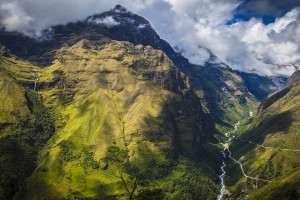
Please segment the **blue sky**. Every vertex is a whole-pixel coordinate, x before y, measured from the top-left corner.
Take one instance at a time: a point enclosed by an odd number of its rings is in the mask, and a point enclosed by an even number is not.
[[[209,62],[222,62],[234,69],[266,75],[291,75],[296,69],[300,69],[300,0],[183,0],[102,0],[0,0],[0,23],[8,31],[18,31],[31,36],[38,36],[42,30],[56,24],[61,24],[84,19],[88,16],[106,11],[113,8],[117,4],[121,4],[129,10],[146,18],[159,35],[189,59],[191,63],[202,65],[209,61],[210,57],[208,49],[218,58]]]
[[[298,6],[299,8],[300,4],[300,0],[245,0],[235,9],[235,13],[233,21],[243,20],[247,21],[253,17],[259,18],[263,18],[263,23],[266,24],[273,23],[277,17],[281,17],[291,10],[292,9]]]

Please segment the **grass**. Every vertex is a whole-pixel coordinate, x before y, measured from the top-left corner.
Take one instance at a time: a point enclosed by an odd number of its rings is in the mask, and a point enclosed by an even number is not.
[[[5,72],[0,71],[0,92],[1,94],[0,99],[1,103],[0,114],[0,124],[8,124],[15,123],[19,120],[17,119],[24,117],[29,114],[29,110],[26,104],[25,90],[12,78],[8,76]]]
[[[299,110],[299,100],[298,102],[300,87],[299,89],[299,82],[286,89],[280,91],[263,102],[253,120],[249,121],[245,120],[246,125],[244,129],[234,133],[244,140],[248,140],[260,144],[270,148],[265,148],[249,143],[245,141],[233,140],[230,148],[233,153],[233,158],[239,158],[244,155],[243,166],[247,175],[256,176],[266,179],[271,180],[271,183],[265,184],[260,183],[256,189],[252,184],[258,184],[250,180],[244,181],[242,177],[236,179],[232,175],[228,177],[228,181],[230,189],[233,193],[232,197],[240,197],[244,199],[295,199],[299,198],[299,153],[291,151],[299,148]],[[237,172],[238,169],[229,166],[232,171]],[[243,188],[244,193],[240,192]]]
[[[195,161],[188,159],[196,155],[195,151],[197,144],[193,143],[195,136],[200,135],[200,130],[195,128],[197,123],[205,129],[199,116],[202,111],[198,100],[190,87],[189,80],[181,73],[175,67],[165,54],[150,47],[135,46],[127,42],[111,41],[100,46],[88,40],[83,40],[71,46],[64,46],[56,51],[57,58],[53,61],[52,65],[38,69],[39,75],[38,90],[42,96],[44,105],[50,110],[55,122],[55,133],[39,153],[37,167],[32,175],[28,178],[27,191],[27,198],[34,199],[92,198],[97,199],[110,198],[125,199],[127,195],[124,185],[119,175],[122,165],[115,163],[107,163],[103,160],[107,155],[106,149],[112,144],[128,151],[129,161],[132,166],[136,166],[139,172],[140,180],[135,196],[143,189],[152,188],[161,188],[163,183],[173,183],[179,186],[186,184],[192,174],[185,171],[190,170],[197,172],[202,183],[208,183],[213,189],[199,185],[196,179],[189,184],[196,188],[203,188],[203,193],[199,196],[213,198],[217,186],[212,178],[214,172],[208,170],[208,166],[198,166]],[[181,177],[186,181],[180,181],[179,177],[173,179],[171,173],[177,173],[175,168],[182,165],[175,162],[177,155],[185,153],[185,159],[194,166],[186,166],[179,170],[187,174]],[[135,175],[129,171],[124,171],[124,178],[131,188]],[[178,194],[169,190],[169,184],[167,197],[177,198]],[[30,82],[25,75],[19,78],[22,83]],[[186,190],[182,193],[189,196],[192,191]],[[201,178],[200,174],[210,173]],[[208,151],[212,151],[216,148],[210,149],[207,145]],[[15,74],[20,74],[15,67]],[[194,105],[192,109],[187,105]]]

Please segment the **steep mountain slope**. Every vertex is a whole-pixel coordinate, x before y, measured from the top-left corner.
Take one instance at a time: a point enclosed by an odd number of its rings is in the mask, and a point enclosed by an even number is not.
[[[192,84],[198,95],[207,107],[207,111],[213,115],[213,119],[217,124],[218,129],[224,127],[228,129],[237,120],[247,115],[248,112],[258,106],[258,102],[255,98],[261,101],[271,93],[281,88],[277,85],[269,78],[263,77],[246,73],[235,72],[226,67],[221,63],[207,63],[206,67],[196,66],[190,64],[188,60],[174,51],[168,43],[160,38],[147,20],[129,11],[120,5],[107,12],[89,17],[85,20],[74,23],[70,23],[65,26],[54,26],[49,30],[45,30],[42,39],[36,40],[26,37],[18,33],[8,33],[4,31],[0,31],[0,42],[6,46],[16,55],[20,57],[31,61],[41,66],[50,65],[55,58],[55,49],[59,48],[64,44],[73,45],[82,39],[87,39],[91,41],[97,41],[103,36],[120,41],[127,41],[136,45],[141,44],[145,46],[149,45],[155,49],[159,49],[166,53],[166,54],[180,70],[188,76]],[[231,94],[233,88],[238,88],[239,92],[238,96]],[[222,88],[227,88],[231,91],[221,92]],[[227,103],[233,99],[234,105]],[[227,86],[230,80],[232,86]],[[234,84],[237,79],[238,81],[237,85]],[[217,95],[211,94],[217,91]],[[232,107],[237,105],[237,109]],[[207,114],[207,118],[212,117]]]
[[[169,199],[176,198],[188,194],[197,199],[205,196],[209,199],[213,199],[217,190],[216,184],[218,180],[214,175],[213,169],[207,167],[204,159],[200,167],[188,159],[202,159],[200,151],[201,145],[212,133],[210,121],[206,120],[198,98],[190,87],[188,78],[174,66],[172,62],[162,51],[156,50],[149,46],[136,45],[126,42],[114,41],[106,37],[98,35],[98,41],[91,41],[84,39],[72,45],[65,45],[53,52],[55,59],[52,65],[42,68],[37,67],[12,55],[3,55],[1,69],[9,74],[21,88],[10,92],[11,96],[24,92],[24,85],[34,89],[35,70],[38,74],[37,93],[29,89],[27,93],[41,98],[46,107],[51,111],[56,131],[45,147],[39,151],[38,160],[33,162],[25,176],[29,176],[36,162],[37,166],[26,187],[17,194],[24,198],[23,193],[28,199],[61,198],[73,198],[86,197],[99,199],[108,198],[122,198],[126,195],[136,194],[135,180],[139,180],[138,190],[149,187],[162,187],[163,183]],[[187,177],[190,172],[200,173],[195,182],[189,186],[204,190],[201,194],[188,192],[174,193],[171,189],[172,182],[177,180],[177,184],[184,184],[185,177],[178,182],[176,176]],[[16,192],[17,188],[10,192],[10,185],[1,188],[7,195],[2,198],[8,198]],[[5,142],[13,133],[3,129],[1,142]],[[24,110],[28,109],[30,102],[23,98],[18,104],[24,105]],[[20,122],[10,126],[11,131],[15,131],[14,125],[24,129],[25,125]],[[189,167],[189,171],[175,168],[178,164],[182,169]],[[7,168],[13,164],[4,162]],[[37,134],[29,128],[30,134]],[[3,151],[5,156],[10,152]],[[175,176],[171,173],[180,173]],[[16,117],[21,121],[21,116]],[[34,155],[30,158],[35,159]]]
[[[2,46],[0,53],[0,83],[1,87],[0,94],[1,98],[0,127],[0,168],[1,172],[0,179],[0,199],[11,199],[14,197],[20,199],[16,194],[17,191],[22,191],[26,184],[25,179],[32,174],[36,166],[37,160],[37,155],[44,145],[54,132],[54,124],[47,110],[44,106],[39,96],[28,88],[24,88],[21,82],[26,78],[35,77],[33,72],[31,76],[29,71],[33,71],[38,67],[33,67],[27,62],[18,59]]]
[[[270,182],[266,181],[254,180],[242,176],[233,175],[238,172],[239,168],[232,168],[233,172],[228,180],[232,187],[230,188],[233,192],[233,197],[236,198],[240,195],[246,199],[299,199],[300,195],[299,185],[300,181],[300,137],[299,139],[300,123],[299,119],[300,113],[300,82],[297,81],[268,98],[262,102],[254,119],[249,130],[234,140],[230,148],[233,153],[233,157],[237,159],[240,157],[246,173],[250,176],[269,180]],[[291,82],[291,79],[296,79],[298,72],[295,73],[288,82]],[[233,163],[230,167],[234,167]]]
[[[208,109],[212,116],[216,125],[217,129],[222,131],[224,127],[229,128],[239,120],[244,117],[249,116],[249,111],[256,109],[260,102],[250,93],[246,87],[242,78],[238,74],[238,73],[228,68],[221,67],[215,66],[209,66],[203,67],[199,66],[195,66],[193,72],[191,72],[191,77],[193,77],[191,80],[192,85],[196,88],[196,92],[201,99],[206,108]]]

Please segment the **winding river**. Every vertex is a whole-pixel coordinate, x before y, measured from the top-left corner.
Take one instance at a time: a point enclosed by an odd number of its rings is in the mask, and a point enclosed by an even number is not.
[[[217,199],[220,200],[223,198],[224,193],[225,189],[225,185],[224,178],[226,173],[225,170],[226,164],[225,160],[226,156],[225,152],[226,148],[225,146],[224,149],[221,151],[223,155],[223,163],[221,167],[222,174],[219,176],[221,180],[221,187],[220,194],[219,194]]]
[[[235,133],[233,132],[237,131],[239,124],[239,120],[236,125],[235,123],[234,130],[229,132],[229,133],[225,133],[225,135],[227,139],[225,143],[224,144],[222,143],[224,147],[222,151],[221,152],[223,156],[223,163],[221,167],[221,171],[222,171],[221,175],[219,176],[221,181],[221,186],[220,193],[217,198],[217,200],[222,200],[222,199],[224,195],[226,186],[225,185],[224,179],[226,174],[225,170],[226,164],[225,160],[226,156],[226,150],[228,151],[228,155],[230,159],[234,161],[235,163],[239,165],[244,176],[245,177],[251,179],[268,182],[272,182],[269,180],[263,179],[256,177],[252,177],[246,174],[244,170],[243,166],[240,160],[237,160],[232,157],[232,154],[229,148],[229,144],[228,144],[232,139],[236,139],[238,138],[228,136],[228,134],[231,133]],[[250,141],[247,142],[261,146],[265,148],[269,148],[271,147],[266,147],[262,145],[257,144]],[[297,151],[299,150],[295,150],[293,151]]]
[[[231,152],[229,150],[228,146],[228,142],[230,142],[233,138],[228,136],[228,133],[225,133],[225,135],[227,139],[224,145],[223,143],[222,143],[224,147],[222,151],[221,152],[223,156],[223,159],[221,169],[222,172],[220,176],[219,175],[221,182],[221,186],[220,193],[217,198],[217,200],[221,200],[223,198],[225,190],[225,183],[224,179],[226,174],[225,167],[226,167],[226,163],[225,161],[226,155],[225,151],[228,150],[230,153],[229,157],[230,156],[231,158]],[[235,124],[234,129],[234,130],[229,132],[229,133],[233,133],[233,132],[237,131],[239,123],[239,121]]]

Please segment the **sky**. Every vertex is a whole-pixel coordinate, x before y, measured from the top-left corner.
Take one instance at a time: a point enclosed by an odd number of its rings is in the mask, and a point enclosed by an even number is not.
[[[121,4],[129,10],[142,16],[148,20],[161,38],[167,41],[178,51],[188,58],[191,63],[201,65],[208,61],[210,57],[209,50],[219,58],[211,62],[224,62],[232,68],[237,70],[257,73],[261,75],[291,75],[296,69],[300,69],[300,0],[294,0],[171,0],[53,0],[0,0],[0,24],[8,31],[18,31],[33,36],[39,35],[40,31],[53,25],[60,24],[82,20],[91,15],[103,12],[113,8],[117,4]]]

